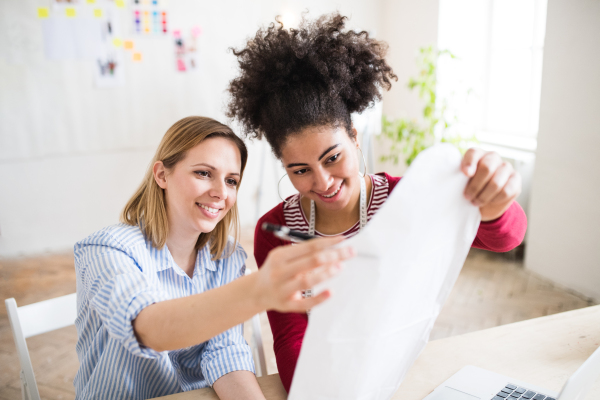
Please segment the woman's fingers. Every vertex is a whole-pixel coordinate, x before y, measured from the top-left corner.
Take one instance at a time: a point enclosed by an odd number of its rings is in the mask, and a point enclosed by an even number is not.
[[[504,202],[513,200],[521,194],[522,186],[522,180],[521,176],[518,172],[514,171],[511,175],[502,192],[497,195],[492,201],[495,202]]]
[[[486,153],[485,151],[475,148],[467,150],[464,156],[461,163],[461,170],[466,176],[470,178],[474,176],[479,161]]]
[[[311,309],[320,304],[324,301],[331,297],[331,293],[329,290],[325,290],[314,297],[303,298],[294,302],[290,304],[290,310],[299,312],[304,311]]]
[[[343,236],[334,236],[336,237],[320,238],[314,239],[291,246],[285,246],[274,249],[269,255],[272,258],[276,258],[278,262],[283,262],[292,260],[297,258],[303,256],[315,253],[333,246],[341,242],[345,239]]]
[[[513,168],[510,164],[503,162],[494,172],[481,191],[472,199],[472,203],[476,206],[480,207],[488,203],[502,192],[509,179],[514,172]]]
[[[492,177],[498,168],[504,163],[498,154],[490,152],[483,155],[479,160],[474,174],[469,181],[465,189],[465,196],[469,201],[473,201],[482,190]]]
[[[346,246],[345,247],[324,249],[313,253],[303,255],[293,260],[289,261],[282,275],[282,279],[289,279],[299,274],[303,274],[321,267],[334,265],[355,256],[355,252],[353,248]]]
[[[354,256],[355,252],[351,247],[332,248],[345,239],[341,237],[335,238],[319,238],[293,246],[284,246],[272,250],[259,273],[260,286],[257,291],[257,295],[261,302],[266,305],[267,309],[276,309],[280,311],[303,310],[309,309],[316,300],[311,300],[310,304],[305,302],[301,295],[301,291],[312,287],[336,274],[341,268],[341,263]],[[326,298],[320,297],[316,304]]]
[[[289,293],[293,293],[305,290],[311,288],[320,283],[336,275],[342,268],[341,263],[335,263],[333,264],[325,265],[314,269],[310,272],[298,274],[291,279],[284,283],[283,289]]]

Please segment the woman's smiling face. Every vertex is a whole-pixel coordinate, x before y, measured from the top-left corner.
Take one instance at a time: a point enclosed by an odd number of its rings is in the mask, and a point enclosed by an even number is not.
[[[155,163],[155,178],[157,182],[165,191],[167,209],[170,231],[174,228],[180,233],[197,234],[210,232],[227,213],[235,203],[237,195],[237,187],[240,181],[241,159],[240,151],[232,141],[221,137],[215,137],[206,139],[187,152],[184,158],[177,163],[172,169],[166,171],[160,162]]]
[[[282,147],[281,152],[281,159],[292,183],[302,196],[315,201],[317,207],[334,211],[346,207],[354,196],[359,190],[357,144],[355,139],[350,138],[343,127],[320,126],[305,129],[301,132],[290,137]]]

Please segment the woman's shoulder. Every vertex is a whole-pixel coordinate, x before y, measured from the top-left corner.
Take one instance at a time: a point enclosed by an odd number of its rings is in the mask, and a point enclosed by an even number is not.
[[[84,239],[75,244],[74,249],[76,257],[86,252],[92,251],[91,249],[99,248],[103,251],[116,250],[126,252],[130,249],[139,245],[146,245],[146,241],[143,233],[139,226],[133,226],[122,223],[109,226],[101,229],[93,233]]]
[[[235,259],[240,259],[244,260],[247,258],[247,254],[245,250],[238,239],[237,241],[233,236],[229,236],[228,241],[221,257],[222,259],[232,257]],[[208,246],[209,244],[205,245]]]
[[[259,227],[265,222],[277,224],[281,225],[284,224],[285,217],[284,216],[284,210],[287,204],[283,202],[281,202],[274,207],[262,216],[257,223],[257,227]],[[287,197],[286,201],[289,201],[298,195]]]
[[[401,179],[401,177],[396,177],[389,174],[385,172],[381,172],[373,175],[371,176],[375,178],[374,180],[388,185],[389,187],[389,194],[393,190],[396,185]]]

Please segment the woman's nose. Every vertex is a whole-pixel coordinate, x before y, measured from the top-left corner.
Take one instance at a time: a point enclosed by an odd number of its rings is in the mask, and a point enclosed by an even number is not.
[[[323,170],[315,170],[314,173],[314,183],[313,183],[315,191],[324,192],[330,188],[331,184],[333,184],[333,179],[331,175],[327,172]]]
[[[213,197],[217,198],[221,200],[225,200],[227,197],[227,188],[225,182],[221,182],[215,181],[209,193],[211,197]]]

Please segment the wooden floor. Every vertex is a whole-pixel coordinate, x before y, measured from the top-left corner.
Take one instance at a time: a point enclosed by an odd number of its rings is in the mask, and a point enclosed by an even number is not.
[[[510,256],[504,256],[477,250],[471,250],[460,276],[431,333],[432,340],[592,305],[587,299],[557,287],[524,270],[521,262]],[[0,260],[0,300],[14,296],[19,306],[58,296],[75,292],[75,277],[72,254],[59,254],[20,260]],[[73,326],[28,339],[28,345],[42,399],[74,399],[74,392],[72,382],[78,366],[75,350],[76,332]],[[0,308],[0,400],[19,399],[21,395],[19,383],[19,364],[4,306]],[[262,314],[261,321],[269,374],[277,372],[272,347],[272,337],[266,316]],[[252,230],[244,231],[242,243],[249,254],[248,266],[252,269],[256,268],[252,254]],[[246,333],[249,338],[250,326],[246,326]]]

